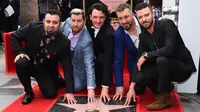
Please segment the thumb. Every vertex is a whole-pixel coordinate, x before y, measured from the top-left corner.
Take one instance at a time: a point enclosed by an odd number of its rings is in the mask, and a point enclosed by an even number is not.
[[[66,100],[65,95],[62,101],[64,102]]]
[[[136,102],[136,98],[134,94],[133,97],[133,101]]]

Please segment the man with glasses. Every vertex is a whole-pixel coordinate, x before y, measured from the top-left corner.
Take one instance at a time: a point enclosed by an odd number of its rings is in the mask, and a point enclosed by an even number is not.
[[[95,93],[94,90],[96,86],[95,81],[94,62],[93,44],[90,35],[87,30],[85,26],[85,19],[83,10],[75,8],[70,13],[70,18],[69,18],[64,21],[60,30],[64,33],[71,42],[71,47],[72,61],[74,78],[75,86],[75,91],[79,91],[85,88],[86,84],[87,85],[88,93],[88,102],[94,102],[96,101],[95,97]]]

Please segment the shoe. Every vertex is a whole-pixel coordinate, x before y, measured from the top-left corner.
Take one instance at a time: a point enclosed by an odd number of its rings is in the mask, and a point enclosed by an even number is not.
[[[32,99],[36,98],[35,97],[33,92],[29,93],[26,93],[22,101],[22,104],[28,104],[32,102]]]
[[[153,103],[146,106],[146,109],[149,110],[162,110],[162,109],[171,107],[172,105],[170,94],[171,93],[162,93],[158,95],[156,96],[158,97],[156,97],[154,102]]]

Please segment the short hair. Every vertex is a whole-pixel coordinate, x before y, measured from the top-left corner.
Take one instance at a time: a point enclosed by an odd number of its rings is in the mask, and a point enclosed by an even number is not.
[[[59,17],[61,21],[61,16],[60,12],[59,12],[56,10],[50,10],[46,12],[45,16],[45,18],[47,14],[54,15],[60,16]]]
[[[106,18],[104,24],[110,24],[110,17],[109,12],[107,6],[101,3],[96,3],[92,5],[89,10],[87,14],[87,21],[86,19],[87,25],[93,26],[92,25],[92,23],[90,19],[90,14],[92,14],[92,11],[95,9],[99,11],[102,11]]]
[[[116,14],[118,12],[122,12],[126,9],[129,9],[129,11],[132,11],[131,6],[127,3],[121,3],[120,6],[119,4],[115,10]]]
[[[73,15],[80,15],[81,14],[83,19],[85,20],[84,10],[83,12],[83,10],[78,8],[73,8],[75,9],[72,9],[70,13],[70,17]]]
[[[141,10],[148,7],[149,8],[152,10],[152,6],[149,4],[145,2],[143,2],[139,3],[138,5],[136,5],[135,9],[136,11]]]

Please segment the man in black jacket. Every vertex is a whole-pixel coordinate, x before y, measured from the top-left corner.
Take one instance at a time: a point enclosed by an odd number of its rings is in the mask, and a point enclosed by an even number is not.
[[[66,93],[64,97],[69,103],[77,103],[73,95],[74,89],[74,84],[72,70],[71,54],[70,47],[70,42],[62,33],[58,31],[60,27],[61,23],[59,14],[55,11],[50,11],[46,13],[43,23],[41,22],[31,23],[13,33],[11,36],[11,42],[14,52],[16,56],[14,61],[16,65],[16,69],[17,75],[21,82],[24,87],[26,93],[22,101],[22,104],[27,104],[31,103],[32,99],[34,98],[34,94],[31,86],[31,82],[30,77],[33,76],[36,80],[43,95],[48,98],[55,98],[57,94],[57,90],[61,87],[61,83],[60,83],[63,79],[62,80],[58,78],[58,62],[60,62],[63,68],[65,81]],[[21,47],[21,43],[22,41],[26,42],[24,48]]]
[[[114,31],[113,27],[110,25],[110,21],[109,14],[107,7],[101,3],[94,3],[89,10],[87,20],[87,25],[86,23],[89,32],[93,40],[93,46],[95,58],[95,66],[96,82],[97,86],[101,84],[102,88],[100,99],[102,99],[105,101],[110,99],[108,92],[108,90],[110,83],[112,79],[112,67],[114,55],[113,57],[114,38],[114,34],[113,36]]]
[[[138,54],[137,65],[134,69],[132,73],[131,85],[129,91],[127,95],[127,102],[129,102],[131,98],[135,99],[135,93],[134,89],[135,85],[139,85],[144,87],[148,87],[154,92],[159,93],[156,97],[154,102],[146,107],[149,110],[158,110],[166,108],[172,106],[170,95],[171,89],[172,91],[171,84],[172,81],[178,82],[182,82],[186,80],[190,77],[192,73],[196,71],[196,70],[190,51],[186,47],[174,22],[168,19],[163,19],[159,21],[155,20],[154,17],[152,8],[149,4],[145,3],[141,3],[136,6],[136,12],[139,22],[145,31],[140,34],[139,55]]]

